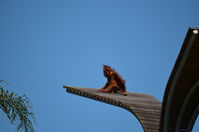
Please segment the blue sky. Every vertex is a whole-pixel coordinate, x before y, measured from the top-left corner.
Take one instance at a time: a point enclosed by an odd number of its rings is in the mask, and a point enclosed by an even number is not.
[[[78,0],[58,0],[54,1],[50,0],[36,0],[32,1],[22,0],[0,0],[0,58],[1,62],[0,69],[0,78],[5,80],[10,83],[5,88],[21,95],[24,94],[29,97],[32,103],[36,119],[36,123],[35,128],[37,132],[117,132],[126,131],[143,132],[141,126],[131,113],[123,109],[66,93],[62,86],[67,85],[81,87],[96,88],[100,88],[105,84],[106,80],[103,76],[102,71],[102,65],[107,64],[117,70],[126,81],[127,91],[141,93],[149,94],[162,101],[163,96],[166,84],[187,31],[189,27],[199,27],[198,0],[169,0],[165,1],[155,0],[128,1],[124,0]],[[1,112],[0,117],[0,131],[5,132],[15,132],[14,127],[10,125],[5,117]],[[194,130],[199,129],[199,121],[197,121]]]

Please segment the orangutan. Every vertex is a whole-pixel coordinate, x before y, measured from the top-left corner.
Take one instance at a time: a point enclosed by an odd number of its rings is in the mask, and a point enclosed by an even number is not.
[[[109,66],[107,65],[103,65],[103,72],[105,77],[107,78],[107,82],[104,87],[98,90],[99,92],[110,93],[114,93],[123,92],[121,93],[125,96],[127,95],[126,90],[125,84],[125,80],[123,80],[121,76],[113,69]]]

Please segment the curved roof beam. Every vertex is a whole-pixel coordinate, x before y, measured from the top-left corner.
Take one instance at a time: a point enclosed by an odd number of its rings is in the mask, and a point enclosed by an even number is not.
[[[168,132],[169,130],[169,122],[171,115],[170,117],[171,109],[172,101],[174,94],[176,86],[179,80],[180,76],[185,64],[189,54],[193,45],[194,40],[195,41],[196,36],[193,32],[193,35],[192,33],[190,39],[186,48],[179,64],[179,66],[177,70],[173,80],[172,81],[171,87],[168,95],[167,102],[165,108],[164,123],[164,132]]]
[[[187,95],[184,101],[180,112],[177,119],[176,128],[175,130],[176,132],[180,131],[180,126],[182,122],[183,117],[186,111],[190,106],[190,104],[189,103],[194,101],[192,100],[194,96],[194,93],[198,93],[195,91],[199,89],[196,88],[199,88],[199,79],[190,90],[190,91]],[[194,113],[194,109],[193,111],[193,114],[191,115],[196,115]],[[196,109],[197,111],[197,106]],[[194,118],[196,117],[191,117]],[[192,124],[194,124],[193,122]]]
[[[189,111],[190,114],[193,112],[197,104],[197,101],[191,99],[194,98],[198,99],[199,96],[195,96],[195,95],[199,95],[199,91],[195,88],[197,84],[196,82],[199,78],[199,33],[198,35],[199,29],[195,28],[189,28],[187,34],[180,51],[171,74],[167,83],[164,95],[162,106],[160,124],[160,132],[179,131],[186,131],[189,124],[189,120],[191,115],[188,115],[185,111]],[[192,106],[192,107],[188,109],[187,106]],[[193,89],[193,91],[189,90]],[[191,100],[193,101],[188,101]]]
[[[187,132],[191,132],[193,128],[195,122],[198,116],[199,112],[199,104],[198,104],[190,119],[189,124],[187,128]]]

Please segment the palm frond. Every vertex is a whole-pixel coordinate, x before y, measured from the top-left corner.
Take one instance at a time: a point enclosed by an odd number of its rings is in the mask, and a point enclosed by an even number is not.
[[[33,124],[32,123],[30,119],[34,120],[34,115],[32,111],[32,105],[29,100],[25,95],[21,96],[18,95],[13,93],[14,92],[10,93],[8,90],[4,90],[3,88],[0,88],[0,109],[2,109],[10,121],[10,123],[16,125],[17,132],[18,131],[26,130],[24,131],[27,132],[34,132]]]

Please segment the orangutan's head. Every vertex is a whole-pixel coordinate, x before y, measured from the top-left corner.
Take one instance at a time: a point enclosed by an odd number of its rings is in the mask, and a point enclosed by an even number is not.
[[[112,75],[112,71],[111,67],[107,65],[103,65],[103,70],[105,78],[106,77],[110,77]]]

